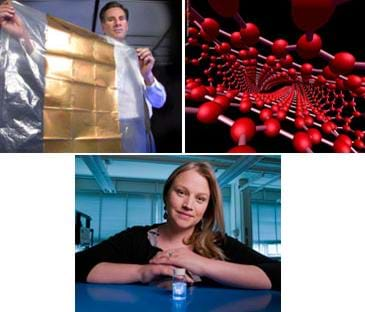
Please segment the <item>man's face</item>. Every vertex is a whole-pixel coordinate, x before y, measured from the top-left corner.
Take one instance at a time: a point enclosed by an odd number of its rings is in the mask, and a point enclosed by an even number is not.
[[[116,8],[111,8],[106,11],[104,17],[104,22],[101,24],[103,32],[107,35],[117,40],[122,41],[124,40],[127,34],[128,28],[128,23],[124,10],[118,7],[114,7]]]

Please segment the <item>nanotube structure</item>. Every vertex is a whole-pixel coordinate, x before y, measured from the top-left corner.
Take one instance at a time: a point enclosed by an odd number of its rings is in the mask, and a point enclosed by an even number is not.
[[[340,152],[349,153],[365,152],[365,62],[360,61],[365,55],[360,38],[356,39],[355,34],[361,32],[361,11],[359,1],[339,0],[244,1],[232,0],[191,0],[186,3],[186,44],[185,63],[186,67],[185,98],[186,152],[264,153],[269,152]]]

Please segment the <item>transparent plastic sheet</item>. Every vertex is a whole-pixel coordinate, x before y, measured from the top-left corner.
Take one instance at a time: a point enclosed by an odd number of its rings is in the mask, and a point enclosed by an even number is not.
[[[12,3],[23,23],[25,28],[29,35],[34,51],[30,54],[26,51],[25,41],[17,39],[8,34],[5,30],[0,29],[0,124],[0,152],[40,152],[43,150],[42,143],[43,132],[42,128],[43,110],[44,78],[44,59],[43,55],[45,38],[46,16],[39,12],[16,2]]]
[[[0,151],[16,152],[121,152],[121,133],[119,124],[118,97],[115,82],[114,48],[102,38],[86,30],[57,18],[46,15],[13,1],[14,7],[28,29],[33,48],[31,53],[21,43],[2,30],[1,37],[1,70],[0,87],[1,91]],[[22,60],[14,63],[13,59]]]
[[[122,147],[125,151],[134,153],[143,152],[151,153],[155,151],[155,145],[152,133],[150,129],[150,120],[147,105],[145,102],[144,92],[145,84],[139,70],[138,58],[135,49],[110,37],[105,36],[105,39],[114,46],[114,56],[116,64],[119,105],[120,119],[120,127],[123,134]]]

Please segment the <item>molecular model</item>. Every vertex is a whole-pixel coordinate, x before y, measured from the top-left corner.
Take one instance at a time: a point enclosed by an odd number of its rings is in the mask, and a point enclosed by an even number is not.
[[[357,26],[356,17],[361,18],[356,7],[357,1],[341,0],[279,0],[275,1],[233,0],[192,0],[187,2],[186,48],[185,59],[186,68],[185,97],[186,152],[266,153],[287,152],[365,152],[365,63],[357,59],[365,56],[363,38],[355,38],[355,33],[364,34],[365,30]]]

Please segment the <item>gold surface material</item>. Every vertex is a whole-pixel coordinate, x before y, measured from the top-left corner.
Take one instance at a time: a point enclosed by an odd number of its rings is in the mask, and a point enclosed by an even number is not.
[[[43,114],[44,120],[43,122],[44,126],[44,132],[43,136],[46,141],[48,138],[63,139],[69,139],[71,136],[71,111],[62,110],[46,109]]]
[[[93,56],[96,61],[100,63],[107,64],[113,64],[115,63],[114,56],[114,51],[110,51],[110,45],[107,43],[100,40],[98,41],[94,41],[94,45]]]
[[[54,17],[48,17],[48,23],[46,39],[46,82],[44,108],[44,152],[121,152],[121,136],[119,122],[118,106],[115,76],[114,48],[98,36],[86,30]]]
[[[72,103],[72,92],[71,88],[72,84],[70,82],[66,81],[59,80],[51,78],[46,78],[46,83],[47,88],[45,90],[45,101],[49,107],[55,107],[70,108]]]
[[[95,109],[100,112],[108,112],[113,111],[113,106],[116,101],[117,103],[117,94],[113,89],[107,88],[95,88]]]
[[[74,60],[71,58],[65,57],[67,56],[54,55],[47,53],[46,56],[46,78],[50,78],[66,80],[72,81],[73,68],[73,64]]]
[[[118,131],[119,127],[118,117],[119,116],[114,113],[102,113],[100,112],[95,116],[97,136],[107,138],[115,138],[115,133]],[[112,118],[113,122],[110,122]]]

